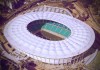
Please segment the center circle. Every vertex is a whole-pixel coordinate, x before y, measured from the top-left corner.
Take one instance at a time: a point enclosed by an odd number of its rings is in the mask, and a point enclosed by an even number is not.
[[[66,26],[62,24],[51,20],[39,19],[40,20],[36,20],[31,22],[27,25],[27,30],[33,34],[41,38],[48,40],[55,41],[64,40],[64,39],[69,37],[71,34],[71,30]]]

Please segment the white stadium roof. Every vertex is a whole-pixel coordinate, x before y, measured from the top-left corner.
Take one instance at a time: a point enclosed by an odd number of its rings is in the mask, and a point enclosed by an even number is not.
[[[42,58],[42,57],[46,58],[57,59],[64,58],[68,58],[74,56],[75,56],[84,52],[89,49],[92,45],[95,39],[94,30],[93,32],[92,28],[85,23],[77,19],[70,16],[65,15],[63,14],[51,12],[28,12],[30,13],[21,14],[16,17],[10,21],[8,23],[5,27],[4,32],[5,37],[6,37],[9,42],[14,48],[24,52],[28,55],[29,55],[34,58],[36,58],[33,56],[38,56]],[[36,35],[31,34],[27,29],[27,25],[31,22],[35,20],[40,20],[38,19],[43,19],[55,21],[60,23],[68,27],[71,31],[71,35],[67,38],[63,39],[65,40],[56,41],[52,41],[44,39],[41,38],[36,36]]]

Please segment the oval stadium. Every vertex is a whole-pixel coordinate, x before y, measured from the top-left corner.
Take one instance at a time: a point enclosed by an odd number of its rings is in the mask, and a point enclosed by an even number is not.
[[[95,57],[97,53],[98,50],[97,49],[93,49],[93,45],[95,41],[95,35],[94,31],[89,25],[82,21],[74,17],[70,10],[68,9],[46,5],[42,5],[33,8],[21,13],[19,13],[8,21],[3,28],[4,40],[4,42],[2,39],[1,48],[6,51],[2,52],[2,54],[6,57],[10,59],[16,63],[20,65],[24,65],[23,70],[31,70],[27,68],[28,66],[33,68],[32,70],[71,70],[82,70],[77,68],[79,67],[77,66],[83,66],[83,68],[84,70],[88,70],[89,69],[84,69],[85,68],[84,65],[86,65],[90,63]],[[35,67],[35,69],[34,68]]]

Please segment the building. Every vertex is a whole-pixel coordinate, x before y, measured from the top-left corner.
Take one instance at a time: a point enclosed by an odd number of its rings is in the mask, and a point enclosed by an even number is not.
[[[52,69],[50,70],[55,70],[55,67],[57,70],[69,68],[67,66],[71,67],[72,68],[77,68],[78,64],[80,63],[87,64],[91,62],[94,58],[96,55],[98,50],[94,49],[92,49],[92,45],[93,45],[95,39],[95,35],[93,29],[89,26],[83,22],[73,17],[69,10],[62,8],[50,6],[43,5],[45,6],[39,6],[25,12],[18,15],[7,23],[4,28],[3,34],[4,32],[5,41],[2,45],[3,47],[1,48],[5,50],[2,54],[12,60],[17,63],[19,63],[22,61],[29,61],[27,62],[33,61],[37,65],[42,63],[40,69],[48,68],[46,70],[50,68]],[[38,67],[37,70],[39,70]]]

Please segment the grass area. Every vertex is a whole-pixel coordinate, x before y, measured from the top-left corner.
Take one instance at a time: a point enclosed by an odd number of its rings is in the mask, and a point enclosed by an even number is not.
[[[99,50],[95,58],[88,66],[90,70],[100,70],[100,52]]]

